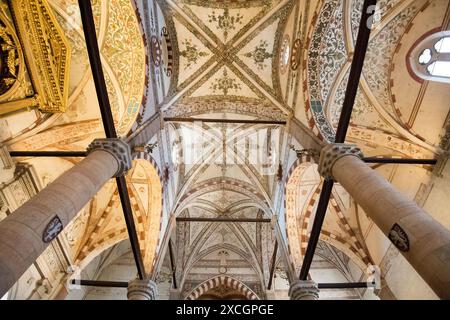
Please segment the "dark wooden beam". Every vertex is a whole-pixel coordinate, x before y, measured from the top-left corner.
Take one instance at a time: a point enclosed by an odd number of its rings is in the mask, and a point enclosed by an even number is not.
[[[274,251],[273,252],[271,263],[270,271],[270,275],[268,285],[268,290],[271,290],[273,282],[274,273],[276,268],[276,260],[278,247],[278,243],[275,239]]]
[[[173,251],[172,242],[170,238],[168,243],[169,249],[169,254],[171,267],[172,273],[173,285],[174,289],[178,289],[177,288],[176,272],[174,260],[174,255]]]
[[[106,84],[101,61],[92,9],[90,0],[78,0],[79,4],[85,39],[97,95],[103,124],[105,132],[106,138],[117,138],[117,134],[115,128]],[[122,207],[131,245],[138,273],[140,279],[144,279],[146,275],[137,235],[134,219],[126,183],[125,177],[118,177],[116,180]]]
[[[373,284],[366,282],[354,282],[350,283],[326,283],[318,284],[318,288],[321,289],[344,289],[363,288],[368,288],[373,286],[375,284]]]
[[[272,219],[262,219],[254,218],[256,219],[248,218],[223,218],[219,217],[215,218],[204,218],[198,217],[200,218],[192,217],[180,217],[176,218],[177,223],[178,222],[237,222],[235,223],[243,222],[247,222],[266,223],[270,223]]]
[[[369,9],[377,4],[377,0],[365,0],[362,9],[362,14],[351,67],[346,92],[335,139],[335,143],[344,143],[345,141],[357,93],[369,42],[371,30],[368,25],[369,17],[375,13]],[[314,256],[325,216],[333,187],[335,181],[329,180],[325,180],[323,184],[316,213],[307,248],[300,273],[299,280],[307,280],[312,261]]]
[[[192,123],[196,122],[213,123],[239,124],[256,124],[277,125],[286,125],[287,121],[262,120],[256,120],[234,119],[225,119],[191,118],[177,118],[167,117],[163,119],[166,122],[185,122]]]
[[[398,158],[386,158],[370,157],[366,157],[368,158],[363,158],[363,161],[367,163],[384,164],[408,164],[427,165],[436,165],[438,160],[434,159],[420,159]]]
[[[10,151],[10,156],[13,157],[85,157],[87,156],[87,152],[85,151]]]
[[[129,287],[127,282],[109,281],[89,280],[77,280],[75,279],[71,281],[71,284],[75,285],[88,286],[100,287],[117,288],[125,288]]]

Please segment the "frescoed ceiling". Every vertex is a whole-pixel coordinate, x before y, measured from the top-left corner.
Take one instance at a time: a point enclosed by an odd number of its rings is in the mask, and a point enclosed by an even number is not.
[[[146,80],[146,50],[143,38],[143,34],[132,3],[127,0],[96,0],[92,2],[104,72],[115,123],[119,134],[124,137],[129,133],[139,114],[145,92]],[[100,118],[100,114],[85,44],[80,14],[77,1],[73,0],[48,0],[49,4],[67,39],[72,49],[69,84],[69,92],[67,112],[41,116],[39,121],[33,125],[24,120],[30,118],[31,113],[10,118],[2,127],[2,131],[12,128],[0,134],[3,140],[11,140],[11,144],[16,141],[15,137],[23,138],[34,134],[47,128],[85,121],[94,122]],[[18,122],[18,117],[25,118]],[[99,127],[97,132],[102,133]]]
[[[370,140],[376,140],[379,145],[406,155],[420,158],[430,156],[439,151],[439,145],[449,108],[431,96],[439,91],[440,99],[448,94],[439,83],[427,83],[421,87],[412,76],[405,58],[419,36],[433,29],[449,25],[445,14],[449,4],[445,1],[424,1],[380,1],[380,22],[371,34],[371,38],[349,133],[349,139],[361,142],[361,136],[370,136]],[[329,0],[324,2],[323,6],[318,13],[318,21],[314,29],[310,30],[311,40],[307,54],[309,64],[304,66],[308,76],[308,90],[306,104],[310,108],[307,112],[325,139],[329,141],[333,140],[344,98],[351,62],[351,54],[355,44],[362,5],[362,1],[352,1],[346,2]],[[433,121],[436,125],[435,130],[422,130],[426,126],[425,119]],[[435,112],[425,111],[427,101],[435,106]],[[384,135],[390,137],[381,142],[380,138]],[[348,18],[344,16],[349,9]],[[388,143],[395,140],[396,144]]]
[[[324,141],[333,141],[344,99],[361,15],[363,0],[92,0],[93,8],[104,71],[116,127],[121,136],[126,136],[152,116],[230,120],[287,120],[287,125],[165,121],[163,130],[150,140],[156,142],[150,158],[158,163],[159,169],[146,160],[136,160],[127,177],[143,255],[148,270],[168,257],[158,257],[158,250],[172,240],[175,248],[176,276],[185,295],[209,278],[226,275],[243,282],[260,297],[265,296],[276,239],[280,241],[278,260],[285,256],[286,277],[297,274],[302,262],[318,201],[321,179],[312,158],[303,163],[302,144],[289,134],[294,117]],[[380,19],[372,34],[346,141],[360,145],[367,156],[433,158],[449,146],[445,126],[449,121],[450,89],[444,84],[419,80],[412,76],[406,58],[419,37],[433,30],[449,30],[450,5],[447,0],[379,0]],[[72,47],[68,112],[38,117],[23,114],[21,123],[15,118],[1,119],[0,141],[7,143],[11,150],[83,150],[95,138],[104,135],[76,0],[48,0]],[[103,250],[127,237],[116,186],[108,182],[65,231],[64,238],[70,258],[84,266]],[[346,263],[350,261],[362,273],[367,265],[377,259],[364,244],[372,226],[345,191],[338,185],[334,188],[317,252],[335,249]],[[430,167],[417,166],[403,170],[397,167],[379,166],[374,168],[392,182],[404,186],[413,197],[429,182]],[[29,160],[45,185],[79,160]],[[263,222],[175,222],[177,218],[267,219]],[[59,168],[50,175],[52,165]]]
[[[172,20],[168,27],[172,37],[176,39],[173,50],[180,55],[175,69],[172,90],[166,100],[162,110],[167,110],[179,101],[183,102],[190,98],[206,98],[219,100],[225,98],[232,101],[259,100],[265,104],[269,102],[286,114],[290,113],[287,106],[282,103],[279,80],[277,76],[279,65],[279,49],[281,41],[281,34],[294,1],[235,1],[231,2],[217,1],[193,1],[173,0],[160,2],[167,17],[171,16]]]

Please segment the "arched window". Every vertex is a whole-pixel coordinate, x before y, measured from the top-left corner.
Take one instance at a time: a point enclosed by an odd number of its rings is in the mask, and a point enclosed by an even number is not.
[[[450,31],[443,31],[434,33],[428,36],[423,40],[419,42],[417,46],[412,51],[409,57],[409,62],[412,69],[416,75],[425,80],[450,83]]]

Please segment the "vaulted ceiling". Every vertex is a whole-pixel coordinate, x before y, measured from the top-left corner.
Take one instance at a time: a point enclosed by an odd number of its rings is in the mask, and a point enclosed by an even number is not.
[[[278,108],[279,114],[289,114],[289,109],[282,101],[278,72],[280,64],[279,57],[279,50],[286,19],[295,1],[267,1],[232,2],[172,1],[161,2],[161,8],[171,19],[166,21],[168,30],[174,40],[172,44],[174,52],[178,53],[179,59],[175,59],[170,91],[164,102],[163,110],[169,110],[179,103],[207,98],[212,101],[248,102],[266,100]]]
[[[277,260],[280,276],[287,278],[300,267],[317,204],[321,179],[311,158],[306,161],[296,153],[304,147],[288,133],[290,121],[294,117],[324,141],[332,141],[344,99],[363,0],[223,0],[219,1],[195,0],[92,0],[106,81],[116,126],[121,136],[125,136],[158,112],[164,117],[261,120],[288,120],[288,125],[168,122],[150,142],[159,142],[145,160],[136,160],[128,176],[129,190],[138,222],[139,238],[148,269],[161,260],[158,254],[165,237],[176,242],[177,276],[187,294],[202,282],[218,275],[226,275],[245,282],[252,291],[263,298],[268,281],[275,239],[282,239],[287,261]],[[445,127],[450,118],[448,107],[450,92],[444,84],[420,80],[412,76],[406,58],[419,37],[433,30],[449,30],[450,8],[447,0],[380,0],[381,20],[372,32],[365,65],[347,138],[362,147],[367,156],[395,156],[431,159],[449,147]],[[103,135],[99,111],[76,0],[48,0],[72,47],[68,113],[51,115],[30,113],[1,120],[0,138],[13,150],[81,150],[96,137]],[[317,254],[318,267],[334,268],[350,279],[354,276],[346,269],[349,260],[361,270],[376,257],[365,244],[365,234],[372,228],[344,190],[337,185],[334,191]],[[64,232],[64,239],[71,259],[84,266],[104,249],[127,237],[120,211],[118,194],[113,184],[109,182]],[[422,184],[429,182],[429,167],[419,167],[403,172],[394,167],[376,169],[391,180],[399,179],[414,195]],[[53,159],[45,162],[36,159],[27,161],[35,166],[44,186],[78,161]],[[274,219],[274,223],[177,222],[173,232],[167,235],[169,220],[176,217]],[[409,187],[412,179],[418,186]],[[161,195],[164,202],[161,216]]]

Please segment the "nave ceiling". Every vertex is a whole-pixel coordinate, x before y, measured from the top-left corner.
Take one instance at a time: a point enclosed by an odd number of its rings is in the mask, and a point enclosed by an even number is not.
[[[93,0],[93,6],[105,75],[116,127],[121,136],[127,136],[156,112],[165,117],[262,120],[289,120],[294,116],[324,141],[333,140],[344,98],[363,2],[359,0],[251,0],[247,1],[159,0],[139,1],[117,0]],[[260,297],[264,297],[276,239],[283,239],[277,260],[283,278],[299,273],[319,196],[321,179],[311,156],[306,160],[296,152],[303,149],[301,143],[289,135],[289,126],[199,123],[169,122],[149,143],[157,142],[151,153],[136,159],[128,178],[143,253],[148,270],[168,268],[168,251],[161,250],[170,238],[176,247],[177,278],[186,295],[203,282],[222,274],[241,281]],[[347,140],[358,144],[368,156],[433,158],[448,149],[449,93],[445,84],[419,80],[411,76],[406,57],[419,36],[437,28],[449,30],[449,6],[446,0],[380,0],[381,20],[372,34]],[[68,110],[65,114],[42,115],[38,111],[1,120],[1,140],[13,150],[83,150],[94,138],[104,136],[76,0],[48,0],[72,48],[69,88]],[[373,225],[343,189],[336,186],[321,236],[322,247],[331,246],[334,254],[345,258],[332,266],[349,280],[356,281],[370,264],[383,262],[383,256],[369,243]],[[68,227],[63,237],[73,263],[86,267],[99,253],[127,238],[117,192],[113,183],[108,183]],[[406,168],[382,166],[375,169],[415,197],[431,179],[431,168],[424,166]],[[45,163],[39,160],[22,159],[35,167],[43,187],[79,160],[60,159]],[[278,219],[278,228],[269,223],[175,222],[176,217]],[[256,144],[261,157],[248,162],[250,148]],[[230,289],[220,288],[210,294],[240,294]],[[343,272],[345,263],[352,264],[352,271]],[[410,178],[420,182],[409,185]]]

